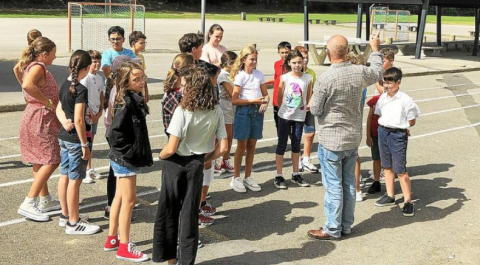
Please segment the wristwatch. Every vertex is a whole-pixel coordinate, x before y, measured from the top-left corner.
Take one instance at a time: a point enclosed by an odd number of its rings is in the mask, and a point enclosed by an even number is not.
[[[49,109],[51,109],[53,107],[53,103],[54,104],[52,99],[48,99],[48,104],[45,106]]]

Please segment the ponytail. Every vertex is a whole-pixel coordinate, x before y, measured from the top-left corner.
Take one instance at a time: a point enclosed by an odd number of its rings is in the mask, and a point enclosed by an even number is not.
[[[26,47],[22,53],[21,57],[19,61],[19,66],[20,72],[24,72],[28,65],[35,61],[38,55],[39,55],[44,52],[49,53],[56,47],[55,43],[49,39],[45,37],[37,37],[31,44]]]

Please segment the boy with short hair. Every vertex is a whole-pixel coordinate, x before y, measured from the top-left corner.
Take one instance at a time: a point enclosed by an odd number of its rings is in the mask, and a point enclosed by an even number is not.
[[[87,137],[91,138],[92,148],[93,144],[94,137],[96,133],[98,125],[98,121],[102,115],[104,102],[104,91],[105,87],[103,78],[98,74],[100,68],[100,64],[102,59],[102,55],[98,51],[94,50],[89,50],[88,52],[92,59],[92,63],[89,69],[89,74],[79,82],[88,89],[88,105],[87,109],[90,113],[89,115],[92,121],[91,127],[91,131],[87,133]],[[92,183],[95,181],[92,179],[101,179],[102,177],[100,173],[96,172],[94,168],[92,168],[91,163],[92,157],[88,161],[86,175],[85,179],[81,182],[86,183]]]
[[[280,60],[276,61],[274,64],[274,77],[266,82],[268,84],[274,84],[273,97],[273,107],[274,119],[277,130],[278,128],[278,113],[279,107],[277,101],[278,88],[280,81],[280,76],[285,73],[283,73],[283,64],[286,57],[287,57],[291,50],[291,45],[288,41],[283,41],[278,44],[277,49],[278,49],[278,53],[280,56]]]
[[[125,40],[124,36],[125,32],[123,28],[119,26],[112,26],[108,31],[108,39],[111,45],[111,49],[106,50],[102,55],[101,68],[104,73],[106,78],[108,78],[112,72],[111,67],[115,58],[120,55],[124,55],[128,56],[132,58],[136,58],[136,57],[133,51],[129,49],[123,48],[123,44]]]
[[[411,185],[409,176],[406,167],[406,155],[408,140],[408,128],[415,125],[416,118],[420,116],[420,110],[411,97],[399,90],[402,77],[402,73],[400,69],[393,67],[386,70],[383,76],[383,87],[385,92],[380,96],[375,109],[375,114],[380,116],[379,121],[378,136],[381,161],[381,165],[385,173],[386,192],[380,199],[375,202],[375,206],[387,206],[395,204],[394,190],[395,174],[398,175],[402,192],[404,196],[403,216],[414,216],[414,206],[411,201]]]
[[[147,43],[145,34],[141,31],[133,31],[129,36],[129,44],[136,57],[138,57],[141,61],[141,65],[145,73],[146,67],[147,69],[144,57],[140,52],[144,52]],[[145,103],[148,103],[149,99],[148,85],[146,81],[143,93],[144,97]]]
[[[306,172],[318,173],[319,171],[317,167],[311,163],[310,156],[314,138],[315,134],[315,121],[314,117],[310,112],[308,107],[304,124],[304,145],[303,156],[300,157],[299,168],[300,172],[308,171]],[[304,73],[310,74],[312,77],[312,84],[315,84],[316,80],[316,73],[310,68],[308,68],[309,57],[307,48],[303,46],[298,46],[294,48],[302,54],[304,61],[304,70],[303,68]]]
[[[188,33],[183,36],[180,39],[178,45],[179,43],[179,48],[181,53],[186,53],[191,54],[194,58],[194,60],[198,63],[199,60],[202,54],[203,44],[204,46],[204,41],[203,34],[195,33]]]

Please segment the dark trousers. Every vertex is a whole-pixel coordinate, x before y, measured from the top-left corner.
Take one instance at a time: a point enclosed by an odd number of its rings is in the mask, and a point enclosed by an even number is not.
[[[175,155],[163,161],[162,176],[162,185],[159,198],[158,207],[154,228],[152,261],[157,262],[163,262],[177,257],[180,265],[194,265],[198,246],[199,231],[198,224],[200,199],[203,180],[204,155],[184,156]],[[179,242],[178,255],[177,254],[177,242]]]
[[[279,107],[277,106],[273,106],[273,108],[274,120],[277,131],[278,131],[278,119],[279,119],[278,115]],[[277,135],[278,137],[278,134]]]
[[[300,153],[301,149],[301,142],[303,131],[304,122],[295,121],[291,120],[286,120],[279,117],[278,131],[277,132],[278,138],[278,142],[276,150],[276,155],[284,155],[287,147],[288,136],[291,140],[292,153]]]
[[[111,206],[116,192],[116,181],[117,181],[112,168],[110,165],[109,170],[109,172],[107,180],[107,206]],[[110,146],[108,137],[106,137],[107,142],[109,145]]]

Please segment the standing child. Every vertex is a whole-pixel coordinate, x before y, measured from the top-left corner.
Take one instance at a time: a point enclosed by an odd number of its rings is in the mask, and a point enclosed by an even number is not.
[[[203,46],[201,60],[205,61],[209,63],[213,64],[218,67],[221,67],[221,58],[223,54],[227,51],[226,47],[220,44],[223,38],[223,34],[224,30],[219,24],[213,24],[210,28],[208,34],[207,44]]]
[[[379,116],[374,113],[377,103],[381,95],[375,95],[366,103],[370,107],[369,112],[367,119],[366,139],[366,143],[371,149],[371,153],[373,164],[373,169],[374,181],[368,189],[367,192],[369,194],[373,194],[381,191],[380,177],[381,167],[380,155],[378,139],[378,122]]]
[[[94,50],[89,50],[88,52],[92,59],[92,63],[89,69],[88,75],[79,82],[86,87],[87,87],[88,91],[88,110],[91,114],[92,125],[91,123],[91,130],[87,135],[92,143],[91,150],[92,152],[94,139],[97,129],[99,120],[101,116],[103,111],[104,100],[104,82],[102,77],[98,73],[100,68],[101,60],[101,55],[98,51]],[[86,176],[82,183],[92,183],[95,181],[92,179],[100,179],[102,176],[91,166],[92,160],[92,155],[88,161]]]
[[[141,65],[144,71],[147,69],[146,64],[144,57],[140,52],[144,52],[147,44],[145,34],[141,31],[133,31],[129,36],[129,42],[130,46],[136,57],[140,59],[141,61]],[[142,92],[144,96],[146,104],[149,100],[149,95],[148,86],[147,82],[145,82],[145,87],[143,91]]]
[[[411,185],[409,176],[406,166],[406,156],[408,141],[408,128],[414,126],[416,122],[416,118],[420,116],[420,110],[411,97],[399,90],[402,77],[402,73],[400,69],[393,67],[384,71],[383,80],[383,86],[385,93],[381,95],[376,105],[375,114],[380,116],[378,121],[379,125],[378,132],[381,163],[385,173],[386,192],[380,199],[375,202],[375,206],[387,206],[395,204],[394,188],[395,174],[398,175],[402,192],[404,197],[403,216],[414,216],[414,206],[411,200]]]
[[[234,129],[234,138],[238,141],[234,159],[234,175],[230,184],[231,187],[234,191],[244,193],[247,188],[253,191],[261,191],[261,187],[255,182],[251,176],[256,144],[257,140],[262,138],[264,114],[268,107],[269,97],[264,76],[262,72],[256,70],[258,54],[255,48],[251,46],[247,46],[242,49],[233,66],[229,76],[234,82],[234,87],[232,97],[232,104],[236,105]],[[245,178],[240,178],[240,171],[243,157],[246,150],[245,174]]]
[[[108,31],[108,39],[111,45],[111,49],[107,50],[108,51],[103,52],[102,56],[101,67],[104,73],[105,77],[109,77],[112,72],[111,67],[115,58],[120,55],[125,55],[134,58],[136,57],[132,50],[123,48],[123,44],[125,40],[124,36],[125,32],[123,28],[118,26],[112,26]]]
[[[80,82],[88,73],[92,60],[89,54],[85,51],[81,50],[77,50],[71,56],[68,70],[70,74],[69,78],[62,84],[60,91],[60,101],[57,107],[56,111],[58,119],[64,124],[66,119],[74,121],[75,128],[68,131],[64,126],[60,130],[58,136],[61,152],[61,163],[60,176],[58,184],[58,194],[61,206],[61,214],[59,220],[59,225],[65,228],[66,234],[81,235],[85,235],[94,234],[101,230],[99,226],[87,223],[85,219],[80,218],[79,211],[79,196],[80,186],[86,175],[87,164],[90,157],[90,146],[87,140],[87,132],[91,127],[85,122],[86,108],[88,101],[88,89],[83,85]]]
[[[171,121],[168,131],[170,135],[168,143],[160,153],[160,157],[163,161],[162,181],[153,238],[153,262],[160,262],[168,261],[168,264],[194,265],[198,246],[199,231],[198,226],[198,221],[201,190],[203,175],[204,162],[219,158],[227,149],[227,142],[222,111],[214,94],[214,89],[209,75],[204,69],[192,67],[184,77],[186,82],[184,96]],[[220,142],[214,150],[213,143],[215,136]]]
[[[288,189],[282,173],[283,165],[283,157],[287,146],[288,136],[291,140],[293,172],[291,181],[303,187],[311,186],[304,180],[299,173],[299,161],[302,135],[305,118],[308,107],[307,99],[310,99],[312,92],[312,77],[308,74],[302,72],[304,63],[302,54],[297,50],[293,50],[286,58],[283,66],[285,74],[281,75],[278,91],[278,97],[277,101],[280,107],[278,113],[278,142],[276,150],[276,162],[277,174],[274,180],[275,187],[282,189]]]
[[[228,151],[224,154],[221,162],[220,167],[221,172],[227,172],[234,173],[234,168],[230,162],[230,152],[233,140],[233,125],[235,112],[235,108],[232,104],[233,84],[229,78],[229,74],[234,63],[237,57],[235,53],[230,51],[226,51],[221,58],[221,64],[222,68],[221,72],[218,77],[218,84],[220,99],[220,107],[223,111],[228,142]]]
[[[280,81],[280,77],[283,73],[284,75],[283,69],[284,61],[288,54],[290,53],[291,49],[291,44],[288,42],[284,41],[279,43],[277,47],[278,53],[280,56],[280,60],[276,61],[274,64],[274,77],[266,82],[268,84],[274,83],[274,88],[272,98],[273,96],[273,107],[274,119],[277,130],[278,130],[278,114],[279,106],[277,101],[278,87]]]
[[[176,108],[180,103],[183,96],[182,78],[181,74],[183,70],[189,67],[194,65],[194,59],[192,55],[184,53],[176,55],[173,60],[172,65],[170,69],[164,82],[164,97],[162,101],[162,118],[164,126],[165,135],[169,136],[167,130]]]
[[[116,192],[110,211],[109,230],[104,249],[106,251],[113,251],[117,250],[116,255],[117,259],[139,262],[147,260],[148,256],[137,250],[135,244],[130,241],[130,228],[132,213],[136,198],[136,177],[140,167],[152,166],[153,162],[146,121],[146,116],[150,112],[141,94],[146,80],[142,67],[135,63],[127,62],[122,64],[117,72],[115,106],[110,110],[113,114],[113,119],[110,131],[110,149],[109,156],[111,166],[117,179]],[[117,238],[120,233],[121,239]]]
[[[380,52],[383,57],[383,69],[386,70],[392,67],[393,67],[394,60],[395,56],[395,51],[391,48],[384,48],[380,50]],[[378,80],[380,81],[375,84],[378,94],[379,92],[380,96],[384,92],[383,87],[383,80]]]
[[[202,34],[192,33],[187,33],[179,39],[179,48],[181,53],[187,53],[193,56],[196,64],[200,58],[202,54],[204,43],[203,35]]]
[[[315,118],[307,108],[306,116],[304,124],[304,144],[303,157],[300,157],[299,166],[299,171],[301,172],[305,171],[315,173],[319,172],[318,168],[312,163],[310,157],[314,139],[315,133]],[[314,71],[310,68],[308,68],[309,59],[308,50],[303,46],[298,46],[294,48],[302,54],[304,61],[303,72],[308,74],[312,76],[312,87],[316,81],[316,75]],[[313,92],[307,100],[310,101]]]

